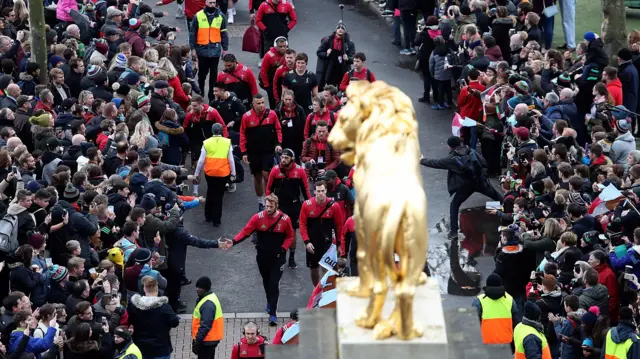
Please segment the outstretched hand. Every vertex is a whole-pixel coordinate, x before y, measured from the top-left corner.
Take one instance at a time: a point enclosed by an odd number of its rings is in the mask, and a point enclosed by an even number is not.
[[[227,250],[231,248],[233,245],[233,241],[229,239],[219,239],[218,241],[219,245],[219,249],[223,250]]]

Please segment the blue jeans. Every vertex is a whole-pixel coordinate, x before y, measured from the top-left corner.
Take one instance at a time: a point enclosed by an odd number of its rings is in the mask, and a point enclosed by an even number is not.
[[[547,50],[551,48],[553,38],[554,24],[554,17],[548,18],[542,14],[540,21],[541,26],[543,31],[543,35],[544,47]],[[542,48],[542,43],[541,46]]]
[[[559,0],[561,13],[564,36],[567,47],[572,49],[576,48],[575,33],[575,27],[576,5],[576,0]]]
[[[393,41],[397,43],[402,43],[401,34],[401,27],[403,26],[402,19],[400,16],[393,18],[392,27],[392,33]]]

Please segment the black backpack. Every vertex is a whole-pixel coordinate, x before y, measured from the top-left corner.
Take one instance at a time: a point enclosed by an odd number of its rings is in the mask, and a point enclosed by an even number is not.
[[[480,161],[477,153],[475,150],[471,150],[470,153],[462,156],[456,156],[454,157],[460,167],[461,173],[466,177],[472,178],[478,181],[485,178],[485,168]]]
[[[369,69],[366,69],[366,77],[367,81],[371,82],[371,73]],[[355,75],[355,69],[351,69],[348,73],[349,75],[349,79],[353,78]]]

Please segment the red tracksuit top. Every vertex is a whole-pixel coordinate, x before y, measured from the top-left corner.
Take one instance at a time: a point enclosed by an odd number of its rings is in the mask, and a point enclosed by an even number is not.
[[[376,81],[375,75],[372,71],[368,71],[370,75],[368,79],[367,72],[367,68],[363,67],[359,73],[354,69],[345,73],[343,77],[339,86],[339,91],[345,91],[350,83],[352,77],[355,77],[361,80],[373,82]]]
[[[250,68],[240,63],[237,63],[235,70],[231,73],[224,71],[218,72],[217,81],[225,83],[227,91],[234,92],[239,99],[248,101],[250,104],[253,97],[258,94],[258,88],[255,76]]]
[[[304,130],[304,139],[306,140],[311,136],[315,135],[315,130],[317,123],[321,120],[327,121],[328,127],[329,132],[335,123],[330,119],[337,120],[336,116],[329,110],[325,108],[324,114],[320,115],[314,112],[309,114],[307,117]]]
[[[231,359],[252,358],[265,358],[265,345],[267,344],[264,337],[258,335],[256,343],[252,344],[248,344],[245,338],[241,339],[240,343],[234,344],[232,351]]]
[[[284,78],[289,71],[293,70],[293,68],[289,68],[285,63],[277,68],[274,76],[272,80],[274,85],[272,89],[274,94],[274,97],[277,104],[280,100],[280,98],[282,91],[282,82]]]
[[[309,186],[306,171],[299,165],[292,163],[290,168],[287,169],[283,168],[282,164],[273,167],[269,175],[269,176],[266,188],[266,196],[275,193],[278,197],[280,206],[287,206],[300,201],[300,194],[306,200],[310,197]]]
[[[265,118],[265,113],[258,114],[252,109],[242,116],[240,128],[240,149],[242,154],[253,153],[268,153],[274,151],[275,146],[282,143],[282,128],[276,112],[268,109],[264,111],[269,111]]]
[[[278,209],[274,215],[270,217],[266,211],[259,212],[253,215],[247,224],[233,239],[234,244],[238,244],[250,236],[255,232],[257,235],[257,240],[256,249],[260,251],[265,251],[272,254],[277,254],[282,250],[288,250],[294,239],[294,233],[290,218]],[[272,230],[267,232],[277,221],[279,221]]]
[[[354,217],[350,216],[346,221],[340,236],[341,240],[340,245],[340,256],[345,257],[350,253],[346,252],[350,249],[347,245],[347,237],[353,238],[353,236],[355,233],[355,226]]]
[[[261,66],[259,76],[262,82],[262,86],[266,88],[271,86],[272,81],[276,71],[282,64],[284,60],[284,56],[277,51],[275,47],[271,47],[269,51],[264,55]]]
[[[338,236],[342,233],[343,223],[344,225],[343,212],[338,203],[328,196],[324,204],[318,204],[315,198],[311,198],[303,203],[299,218],[300,232],[302,238],[305,243],[317,243],[325,240],[325,238],[332,238],[335,243],[335,239],[333,232]],[[322,218],[318,217],[323,210],[329,205],[329,202],[333,204],[322,214]]]
[[[214,108],[204,103],[203,107],[203,111],[199,114],[200,116],[198,117],[195,112],[188,112],[185,117],[183,127],[186,131],[191,127],[197,128],[198,127],[209,126],[204,130],[205,134],[209,134],[214,123],[218,123],[222,125],[223,131],[223,137],[228,138],[229,136],[227,126],[224,122],[218,111]]]

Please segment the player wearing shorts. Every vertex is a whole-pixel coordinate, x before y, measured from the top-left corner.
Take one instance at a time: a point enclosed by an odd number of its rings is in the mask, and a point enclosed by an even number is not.
[[[306,247],[306,261],[309,268],[313,285],[316,286],[320,279],[319,263],[322,257],[330,247],[334,239],[342,233],[342,229],[344,222],[342,211],[334,200],[326,196],[327,192],[327,185],[325,181],[322,180],[315,182],[315,197],[308,200],[303,203],[299,219],[300,229],[300,233]]]
[[[295,153],[290,148],[286,148],[282,151],[280,166],[274,166],[269,175],[266,190],[267,195],[273,193],[277,195],[279,199],[279,209],[284,213],[288,215],[291,220],[294,231],[299,227],[298,220],[302,202],[310,198],[309,188],[307,176],[305,170],[299,165],[295,164]],[[289,269],[298,268],[295,259],[296,238],[289,248]],[[301,195],[303,199],[300,199]]]
[[[277,112],[266,109],[264,97],[259,94],[253,97],[252,109],[243,115],[240,128],[240,147],[243,161],[250,166],[250,171],[254,178],[254,186],[259,206],[259,212],[264,209],[265,184],[268,180],[269,174],[274,164],[274,148],[277,153],[281,152],[282,135],[281,126],[276,113]]]

